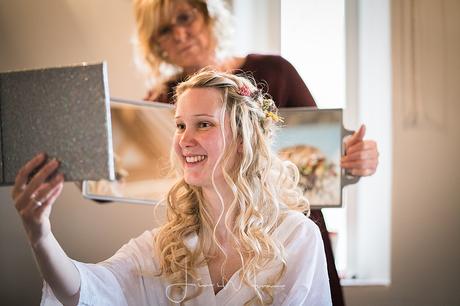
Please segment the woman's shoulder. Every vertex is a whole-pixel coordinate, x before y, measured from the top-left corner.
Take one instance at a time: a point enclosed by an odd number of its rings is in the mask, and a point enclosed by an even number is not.
[[[318,226],[308,217],[303,213],[299,211],[291,210],[289,210],[286,214],[286,216],[284,220],[283,219],[283,223],[294,224],[304,227],[308,228],[310,230],[314,230],[318,229]]]
[[[151,254],[153,251],[154,253],[155,245],[155,241],[158,234],[160,230],[160,227],[159,227],[148,230],[145,231],[137,237],[130,240],[128,244],[135,247],[140,251],[147,251]]]
[[[184,76],[178,75],[174,75],[160,84],[158,84],[147,91],[147,92],[143,99],[146,101],[151,101],[163,103],[171,103],[173,99],[175,87],[181,82],[185,80]]]
[[[293,76],[298,75],[293,65],[287,60],[280,55],[260,54],[250,54],[246,56],[246,60],[240,70],[246,73],[251,73],[257,82],[268,82],[270,93],[280,105],[285,106],[284,100],[286,99],[286,95],[280,93],[284,91],[286,85],[285,82]]]
[[[289,210],[285,215],[285,216],[279,227],[277,229],[277,234],[280,239],[286,244],[297,239],[306,239],[312,241],[321,240],[320,232],[318,227],[312,220],[302,213],[297,211]]]
[[[270,54],[247,54],[245,64],[242,66],[251,66],[258,65],[256,66],[269,65],[273,70],[273,66],[283,67],[284,66],[292,66],[290,62],[280,55]]]
[[[158,230],[156,229],[145,231],[137,237],[131,239],[118,250],[108,261],[113,262],[119,261],[123,261],[129,258],[129,259],[139,262],[150,261],[151,257],[154,252],[154,240]]]

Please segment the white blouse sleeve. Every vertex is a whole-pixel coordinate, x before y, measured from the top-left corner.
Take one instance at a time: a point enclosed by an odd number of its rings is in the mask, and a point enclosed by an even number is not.
[[[289,222],[290,226],[289,229],[283,230],[285,237],[281,237],[285,242],[284,244],[287,257],[287,267],[286,271],[279,283],[285,288],[275,295],[274,305],[332,305],[324,248],[321,235],[318,227],[308,218],[299,213],[295,213],[296,216]]]
[[[120,286],[114,275],[105,267],[98,264],[87,264],[76,261],[73,261],[80,274],[80,296],[78,305],[128,305]],[[55,296],[52,290],[46,282],[44,284],[41,305],[62,305]]]
[[[146,298],[145,288],[143,285],[144,270],[149,269],[151,275],[155,267],[152,255],[153,236],[151,232],[145,232],[144,234],[126,244],[110,258],[98,264],[89,264],[73,261],[80,274],[80,292],[79,305],[132,305],[130,304],[142,305],[146,304],[145,298]],[[49,285],[45,282],[42,295],[41,305],[61,305],[54,295]]]

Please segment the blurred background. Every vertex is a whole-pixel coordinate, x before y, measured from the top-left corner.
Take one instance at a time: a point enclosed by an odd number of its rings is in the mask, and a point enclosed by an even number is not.
[[[294,64],[314,96],[319,106],[324,108],[345,107],[345,126],[356,129],[361,121],[368,125],[368,137],[377,140],[381,155],[377,175],[363,179],[357,186],[347,187],[344,207],[325,212],[329,229],[337,239],[336,260],[341,274],[347,305],[460,305],[460,292],[457,287],[460,273],[460,166],[460,121],[457,117],[460,110],[460,0],[227,0],[228,4],[235,15],[235,53],[244,54],[250,52],[281,54]],[[134,22],[130,0],[0,0],[0,71],[49,67],[106,60],[108,64],[110,94],[115,97],[142,99],[147,89],[143,72],[137,68],[133,56]],[[56,203],[52,215],[53,232],[71,258],[85,262],[96,262],[109,258],[124,242],[157,225],[152,206],[121,204],[99,204],[83,199],[75,184],[66,183],[63,193]],[[2,305],[39,305],[42,282],[10,195],[11,187],[0,187],[0,300]]]

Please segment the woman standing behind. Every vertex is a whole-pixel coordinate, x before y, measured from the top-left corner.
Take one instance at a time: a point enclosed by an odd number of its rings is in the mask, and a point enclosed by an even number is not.
[[[217,0],[134,0],[134,9],[137,26],[137,34],[140,51],[151,72],[152,88],[144,99],[169,103],[173,101],[174,86],[205,66],[222,71],[251,73],[258,83],[262,82],[267,84],[268,93],[273,97],[279,107],[317,106],[308,89],[293,66],[280,56],[251,54],[243,57],[226,56],[226,52],[229,48],[231,25],[229,21],[229,14],[222,1]],[[341,166],[354,175],[361,176],[371,175],[375,172],[378,161],[377,147],[375,141],[363,140],[366,129],[362,126],[346,143],[346,155],[342,157]],[[331,245],[321,210],[312,210],[310,218],[316,222],[320,228],[325,248],[333,305],[344,305],[343,296],[333,257]]]

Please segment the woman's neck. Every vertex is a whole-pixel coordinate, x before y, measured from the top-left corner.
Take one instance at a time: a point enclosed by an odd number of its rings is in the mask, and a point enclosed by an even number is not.
[[[188,76],[193,74],[206,67],[211,67],[214,69],[219,65],[218,61],[215,56],[209,55],[211,56],[206,56],[202,58],[197,60],[193,65],[182,67],[184,76]]]

